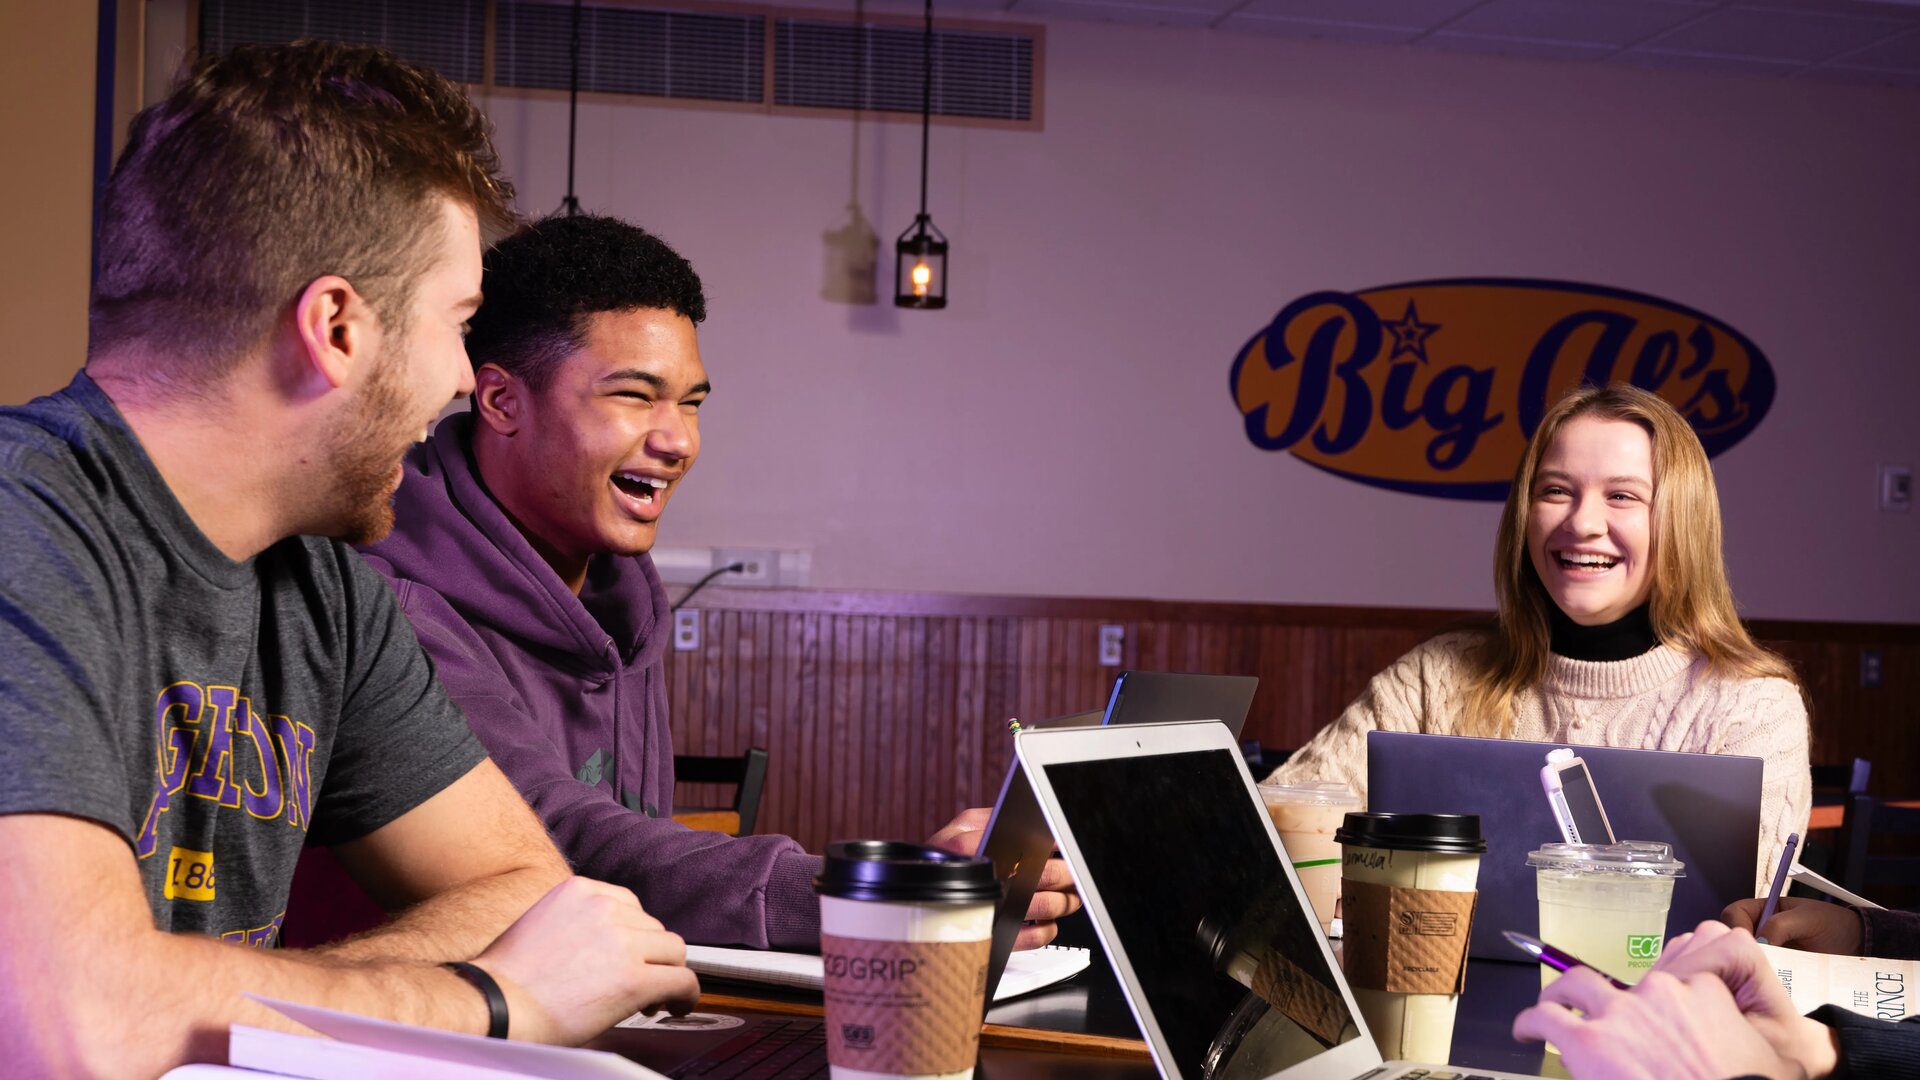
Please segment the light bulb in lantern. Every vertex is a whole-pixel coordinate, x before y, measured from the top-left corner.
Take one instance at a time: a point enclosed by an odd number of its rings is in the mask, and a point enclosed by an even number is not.
[[[928,291],[932,276],[931,269],[925,261],[920,261],[915,263],[911,271],[911,280],[915,296],[925,296]]]

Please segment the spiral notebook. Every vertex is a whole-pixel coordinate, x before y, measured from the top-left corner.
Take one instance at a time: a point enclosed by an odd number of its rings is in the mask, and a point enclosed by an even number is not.
[[[823,962],[821,956],[784,952],[691,945],[686,948],[686,965],[700,975],[720,979],[813,990],[823,989]],[[995,1002],[1004,1001],[1060,983],[1087,969],[1092,961],[1089,949],[1051,946],[1013,953],[991,999]]]

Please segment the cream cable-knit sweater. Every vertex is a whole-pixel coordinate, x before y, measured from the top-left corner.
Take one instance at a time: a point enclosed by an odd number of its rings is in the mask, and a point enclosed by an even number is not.
[[[1553,654],[1542,682],[1516,695],[1511,737],[1519,740],[1762,757],[1764,763],[1759,860],[1756,870],[1756,896],[1765,894],[1787,836],[1805,830],[1811,802],[1808,717],[1797,687],[1783,679],[1726,680],[1710,674],[1705,663],[1663,644],[1637,658],[1613,662],[1579,661]],[[1450,633],[1421,644],[1371,680],[1362,695],[1273,774],[1280,781],[1341,780],[1366,794],[1366,731],[1381,730],[1451,734],[1461,713],[1468,676],[1464,652],[1475,639],[1473,633]]]

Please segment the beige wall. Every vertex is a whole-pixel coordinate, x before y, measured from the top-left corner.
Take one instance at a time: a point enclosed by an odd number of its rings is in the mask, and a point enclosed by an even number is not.
[[[1251,444],[1228,384],[1235,353],[1288,302],[1310,293],[1447,277],[1545,277],[1640,291],[1700,309],[1747,333],[1773,363],[1779,395],[1754,434],[1714,460],[1736,593],[1754,617],[1920,621],[1920,513],[1881,513],[1874,484],[1880,463],[1920,464],[1920,374],[1910,313],[1919,290],[1920,90],[1505,59],[1059,20],[1048,24],[1045,131],[935,127],[929,209],[953,241],[952,307],[934,314],[822,300],[823,235],[843,224],[852,176],[865,214],[887,242],[914,214],[920,140],[913,126],[653,106],[582,102],[577,191],[584,205],[654,227],[700,269],[712,304],[700,346],[716,392],[702,411],[701,464],[661,524],[663,546],[807,548],[817,587],[1465,608],[1491,605],[1491,547],[1501,507],[1369,488]],[[487,103],[524,209],[547,213],[560,204],[566,176],[566,102],[495,94]],[[1434,339],[1434,365],[1483,364],[1475,342],[1446,327]]]
[[[0,403],[17,403],[65,384],[84,359],[89,272],[97,10],[92,2],[47,3],[30,0],[0,0],[0,144],[9,148],[10,167],[0,170],[0,235],[5,237],[4,257],[0,259],[0,331],[6,338],[6,356],[0,363]]]

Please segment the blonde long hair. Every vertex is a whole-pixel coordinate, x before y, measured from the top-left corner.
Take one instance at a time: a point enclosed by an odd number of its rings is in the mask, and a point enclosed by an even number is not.
[[[1530,442],[1512,484],[1500,524],[1494,564],[1499,625],[1476,649],[1458,734],[1505,737],[1513,722],[1513,697],[1544,677],[1550,652],[1550,610],[1553,602],[1539,579],[1528,552],[1527,529],[1535,475],[1542,457],[1563,425],[1579,416],[1631,422],[1646,430],[1652,443],[1654,494],[1651,510],[1652,556],[1650,615],[1659,642],[1705,660],[1716,675],[1732,678],[1779,677],[1799,684],[1788,662],[1753,641],[1738,617],[1723,563],[1721,514],[1711,467],[1697,435],[1672,406],[1654,394],[1629,384],[1582,386],[1570,391],[1547,412]]]

